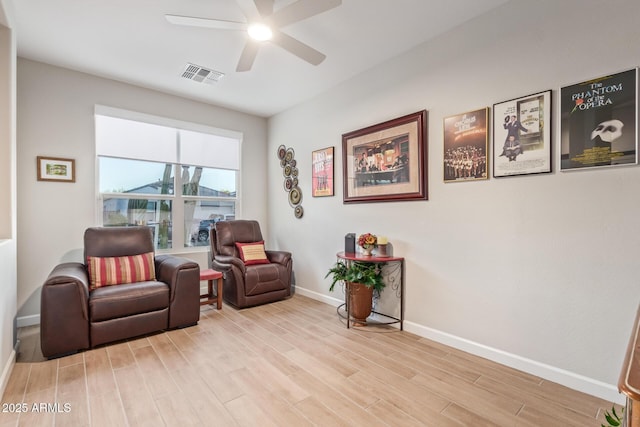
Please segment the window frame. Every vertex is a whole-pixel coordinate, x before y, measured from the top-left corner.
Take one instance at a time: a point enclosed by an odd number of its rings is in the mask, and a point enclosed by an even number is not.
[[[204,252],[209,251],[209,245],[203,246],[185,246],[186,242],[191,242],[190,236],[185,236],[185,201],[233,203],[235,217],[241,217],[241,191],[240,186],[242,138],[242,133],[198,124],[185,122],[134,112],[96,105],[95,116],[99,115],[141,122],[149,123],[176,129],[176,147],[180,151],[180,141],[179,130],[185,130],[229,138],[236,139],[238,152],[238,169],[227,169],[219,167],[215,167],[168,162],[159,162],[155,160],[133,159],[140,161],[146,161],[156,163],[171,164],[173,169],[173,194],[165,194],[105,192],[100,192],[100,157],[107,157],[125,160],[132,160],[125,157],[120,157],[111,155],[101,156],[96,151],[95,162],[96,223],[104,227],[103,216],[104,199],[138,199],[171,200],[172,248],[160,249],[156,248],[157,253],[171,253]],[[233,171],[235,176],[235,195],[222,197],[215,196],[183,195],[182,169],[183,165],[190,168],[203,167],[214,170],[226,170]]]

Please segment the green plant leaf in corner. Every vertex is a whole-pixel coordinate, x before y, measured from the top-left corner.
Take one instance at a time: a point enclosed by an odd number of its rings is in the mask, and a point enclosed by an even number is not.
[[[613,427],[617,427],[621,425],[620,420],[620,419],[614,411],[615,417],[615,418],[607,411],[605,414],[605,418],[608,423]]]
[[[614,416],[616,420],[621,421],[622,421],[622,418],[617,414],[615,410],[615,406],[613,406],[612,409],[613,416]]]

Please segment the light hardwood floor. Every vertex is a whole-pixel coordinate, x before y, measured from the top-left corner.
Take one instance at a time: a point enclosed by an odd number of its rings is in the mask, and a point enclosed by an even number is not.
[[[2,400],[4,410],[11,410],[10,404],[23,404],[27,412],[0,412],[0,426],[246,426],[509,426],[580,427],[599,426],[604,421],[603,412],[611,407],[611,403],[599,399],[405,332],[368,327],[347,329],[338,318],[334,307],[297,295],[288,300],[239,311],[225,305],[221,311],[203,306],[200,323],[193,327],[161,333],[45,362],[40,354],[37,327],[22,332],[20,353]],[[41,403],[58,404],[43,407]]]

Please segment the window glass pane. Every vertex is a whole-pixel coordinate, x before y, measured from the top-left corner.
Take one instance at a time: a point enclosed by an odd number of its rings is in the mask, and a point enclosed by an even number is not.
[[[168,200],[121,198],[105,198],[103,201],[103,226],[124,226],[147,225],[153,228],[154,234],[154,244],[157,249],[167,249],[172,247],[172,201]]]
[[[184,201],[185,229],[185,247],[196,246],[205,246],[209,245],[209,230],[214,223],[221,221],[235,219],[235,201]]]
[[[135,160],[105,157],[99,157],[99,190],[102,194],[106,192],[117,193],[156,194],[173,194],[173,165],[169,164]]]
[[[181,176],[183,184],[183,196],[195,195],[205,197],[236,197],[236,171],[192,166],[182,166]]]

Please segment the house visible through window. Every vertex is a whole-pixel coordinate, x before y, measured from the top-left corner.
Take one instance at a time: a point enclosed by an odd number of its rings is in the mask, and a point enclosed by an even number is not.
[[[99,106],[96,106],[95,119],[99,209],[103,226],[122,226],[145,225],[152,229],[156,248],[177,250],[184,247],[209,246],[209,230],[214,223],[235,218],[239,202],[237,187],[241,133],[218,129]]]

